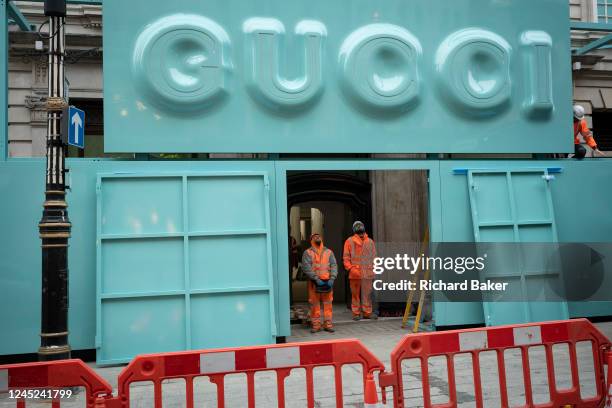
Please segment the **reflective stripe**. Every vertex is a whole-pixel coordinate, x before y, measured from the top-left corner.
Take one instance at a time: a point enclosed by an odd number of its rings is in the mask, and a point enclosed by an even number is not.
[[[368,238],[367,241],[363,242],[360,253],[357,253],[356,244],[353,238],[349,238],[351,246],[350,263],[358,266],[363,269],[368,269],[372,268],[375,256],[374,244],[373,241]]]
[[[538,344],[542,343],[541,328],[540,326],[531,326],[527,327],[521,327],[513,328],[514,344],[516,346],[525,345]]]
[[[4,392],[8,391],[8,369],[3,369],[5,370],[0,370],[0,392]]]
[[[467,351],[483,349],[488,348],[488,340],[486,331],[477,331],[473,332],[459,332],[459,343],[460,351]]]
[[[315,274],[315,275],[319,276],[323,273],[328,273],[331,271],[330,258],[332,253],[330,249],[325,248],[321,254],[320,254],[311,248],[308,248],[307,252],[312,261],[311,264],[312,270]]]
[[[224,352],[201,354],[200,357],[200,373],[203,374],[209,373],[228,372],[235,371],[235,351],[230,351],[228,352]]]
[[[267,368],[276,368],[283,367],[300,366],[300,354],[299,347],[283,347],[281,348],[271,348],[266,350],[266,360]]]

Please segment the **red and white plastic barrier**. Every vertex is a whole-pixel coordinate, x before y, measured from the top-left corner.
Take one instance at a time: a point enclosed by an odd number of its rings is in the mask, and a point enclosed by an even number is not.
[[[549,322],[441,332],[412,334],[404,337],[391,353],[391,372],[380,374],[379,382],[385,397],[384,388],[393,387],[394,403],[395,408],[404,408],[404,387],[402,375],[402,361],[415,358],[420,360],[423,399],[425,407],[456,407],[458,403],[455,379],[454,356],[458,354],[470,354],[472,359],[473,377],[476,405],[481,408],[484,404],[479,360],[481,352],[492,351],[496,353],[499,377],[499,387],[502,407],[509,407],[507,380],[505,366],[504,351],[508,349],[520,349],[522,364],[526,406],[531,407],[556,407],[569,405],[586,408],[603,406],[612,379],[608,379],[607,386],[604,374],[604,365],[610,364],[610,341],[594,326],[586,319]],[[541,405],[535,404],[530,372],[528,349],[534,346],[543,346],[545,350],[550,402]],[[584,341],[592,342],[592,347],[596,384],[596,396],[589,398],[581,398],[578,371],[578,365],[575,344]],[[429,358],[439,356],[445,357],[448,378],[449,394],[449,403],[433,405],[430,393],[429,368]],[[569,389],[557,390],[555,379],[552,347],[556,344],[568,344],[572,384]]]
[[[94,407],[96,398],[105,395],[112,395],[112,387],[92,369],[77,359],[68,360],[6,365],[0,366],[0,393],[10,390],[30,390],[37,389],[56,390],[75,387],[81,387],[85,388],[86,407],[90,408]],[[25,400],[20,398],[15,401],[18,408],[25,408]],[[51,400],[53,408],[60,407],[60,399],[56,398]]]
[[[383,364],[357,339],[327,341],[246,347],[214,350],[180,352],[138,356],[120,373],[118,383],[119,395],[122,401],[129,401],[130,384],[139,381],[152,381],[154,385],[154,399],[156,407],[161,407],[161,382],[166,379],[184,378],[186,385],[186,408],[193,408],[193,378],[205,375],[217,386],[217,403],[219,408],[225,407],[224,379],[227,374],[245,373],[247,378],[247,399],[249,408],[255,408],[255,373],[262,371],[275,371],[278,408],[285,408],[285,378],[289,376],[292,369],[304,367],[306,375],[306,394],[308,407],[315,407],[313,376],[313,368],[321,366],[330,366],[334,368],[335,384],[336,406],[343,407],[342,376],[342,366],[348,364],[361,364],[363,368],[363,381],[365,386],[367,378],[375,372],[384,370]]]
[[[509,349],[520,349],[526,407],[612,407],[612,346],[609,340],[586,319],[441,332],[411,334],[404,337],[391,353],[391,371],[385,373],[383,364],[359,341],[354,339],[167,353],[137,356],[118,376],[118,396],[112,396],[112,387],[80,360],[19,364],[0,366],[0,392],[17,389],[83,387],[86,391],[86,404],[88,408],[130,408],[130,385],[136,382],[148,381],[153,383],[153,397],[155,408],[162,408],[162,381],[170,379],[185,379],[185,407],[194,408],[193,380],[206,375],[217,388],[217,404],[219,408],[225,407],[225,376],[244,372],[247,380],[247,407],[255,408],[255,373],[273,370],[276,374],[277,408],[285,408],[285,380],[296,367],[305,370],[307,407],[315,407],[313,369],[325,365],[334,369],[336,407],[343,407],[342,365],[359,363],[363,368],[364,407],[380,407],[374,375],[378,372],[383,404],[386,404],[386,388],[392,388],[394,408],[404,408],[404,388],[401,363],[408,359],[418,359],[420,363],[423,405],[427,407],[456,407],[458,402],[455,378],[454,356],[460,354],[471,355],[476,407],[484,406],[480,367],[480,352],[494,351],[496,358],[501,406],[505,408],[510,405],[505,366],[504,352]],[[550,402],[535,404],[530,372],[529,347],[544,347]],[[580,393],[578,358],[575,346],[579,342],[591,342],[596,396],[584,399]],[[449,401],[443,404],[434,404],[430,395],[429,358],[443,356],[446,361]],[[552,347],[557,344],[568,344],[571,385],[568,389],[557,389]],[[17,400],[17,408],[25,408],[25,400]],[[52,408],[59,407],[59,400],[52,400]],[[608,365],[607,379],[603,368]]]

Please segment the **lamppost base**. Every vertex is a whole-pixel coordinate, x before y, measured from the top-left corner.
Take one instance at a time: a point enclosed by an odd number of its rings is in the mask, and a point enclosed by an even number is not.
[[[67,345],[63,346],[44,346],[39,348],[38,351],[39,361],[51,361],[69,359],[71,356],[71,348]]]

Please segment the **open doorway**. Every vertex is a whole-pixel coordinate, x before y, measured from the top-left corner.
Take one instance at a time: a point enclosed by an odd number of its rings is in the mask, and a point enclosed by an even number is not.
[[[308,279],[302,272],[300,263],[303,254],[310,246],[310,235],[317,232],[323,236],[324,245],[334,253],[338,266],[338,273],[333,290],[333,307],[334,323],[351,321],[351,293],[348,273],[342,264],[344,241],[353,235],[352,226],[358,219],[365,224],[368,236],[377,243],[414,243],[422,241],[428,218],[428,193],[427,170],[379,170],[373,171],[288,171],[287,176],[287,206],[289,245],[289,262],[291,318],[292,323],[305,323],[308,319]],[[376,315],[383,317],[401,317],[405,308],[405,302],[385,303],[372,300]]]

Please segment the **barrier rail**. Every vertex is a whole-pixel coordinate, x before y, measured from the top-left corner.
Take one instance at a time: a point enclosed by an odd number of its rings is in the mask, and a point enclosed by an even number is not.
[[[495,351],[499,380],[499,387],[502,407],[509,407],[504,351],[508,349],[520,349],[526,406],[531,407],[551,407],[574,406],[587,408],[603,406],[612,389],[610,341],[594,326],[586,319],[550,322],[430,333],[413,334],[405,336],[391,353],[391,372],[380,374],[379,380],[384,403],[386,387],[393,387],[394,404],[396,408],[404,408],[404,388],[402,372],[402,361],[409,359],[416,359],[420,360],[423,402],[426,407],[456,407],[458,403],[455,375],[454,356],[460,354],[471,354],[473,380],[476,406],[481,408],[484,403],[480,367],[480,352]],[[534,404],[528,349],[537,346],[544,346],[550,401],[544,404]],[[595,378],[596,396],[582,399],[580,391],[576,343],[584,341],[592,342],[593,361]],[[441,355],[446,361],[449,401],[442,404],[433,404],[430,389],[429,359]],[[557,389],[552,347],[556,344],[568,344],[571,373],[571,387],[567,389]],[[607,388],[604,370],[604,364],[608,365],[609,378]]]
[[[92,369],[78,359],[67,360],[6,365],[0,366],[0,393],[10,390],[29,389],[55,389],[71,387],[84,387],[86,394],[86,407],[94,407],[96,398],[102,395],[112,395],[112,387]],[[16,400],[18,408],[25,408],[25,400],[20,398]],[[53,408],[60,407],[60,399],[52,399]]]
[[[137,356],[119,375],[118,388],[122,401],[129,401],[130,383],[151,380],[154,385],[154,399],[156,408],[161,407],[161,382],[166,379],[184,379],[186,384],[186,408],[193,408],[193,379],[200,376],[208,376],[217,387],[217,404],[219,408],[225,407],[224,379],[227,374],[245,373],[247,377],[247,395],[249,408],[255,408],[255,373],[262,371],[276,371],[276,378],[278,408],[285,408],[285,379],[294,368],[304,368],[306,373],[306,394],[308,407],[314,407],[313,368],[320,366],[334,366],[336,403],[337,407],[343,407],[342,376],[342,366],[348,364],[362,364],[364,389],[368,374],[384,370],[383,364],[357,339],[312,342],[222,349],[158,354]]]
[[[86,407],[91,408],[130,408],[130,386],[137,382],[151,382],[153,386],[153,399],[155,408],[162,408],[162,381],[182,378],[185,383],[185,407],[194,408],[194,379],[207,376],[216,387],[218,408],[225,407],[225,379],[227,375],[244,373],[246,377],[248,408],[255,408],[255,373],[274,370],[276,377],[277,408],[285,408],[285,381],[294,369],[305,369],[307,407],[315,407],[313,370],[317,367],[333,366],[336,406],[343,407],[342,366],[349,364],[360,364],[363,368],[364,407],[379,406],[373,374],[378,373],[380,391],[385,405],[387,388],[392,387],[394,408],[405,407],[402,361],[416,359],[420,364],[421,388],[417,393],[422,396],[424,407],[456,407],[458,403],[454,357],[463,353],[471,357],[473,381],[476,407],[482,407],[484,403],[481,375],[481,353],[492,352],[497,365],[500,405],[505,408],[510,405],[508,383],[504,351],[511,349],[519,350],[526,407],[612,407],[612,351],[610,341],[586,319],[573,320],[429,333],[410,334],[404,337],[391,353],[391,371],[385,373],[383,364],[359,340],[351,339],[154,354],[137,356],[120,373],[118,379],[118,394],[113,396],[111,386],[80,360],[19,364],[0,366],[0,392],[17,389],[83,387],[86,391]],[[544,348],[549,401],[541,404],[535,403],[530,365],[529,350],[533,347]],[[588,399],[581,395],[578,355],[576,345],[581,342],[590,342],[596,394]],[[429,360],[434,357],[444,357],[448,382],[448,402],[441,404],[431,402]],[[559,389],[556,380],[553,346],[566,343],[569,355],[570,387]],[[21,399],[17,401],[17,408],[25,408],[25,401]],[[59,400],[52,400],[52,408],[59,408]],[[604,368],[608,366],[607,381]]]

